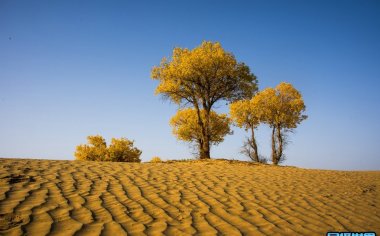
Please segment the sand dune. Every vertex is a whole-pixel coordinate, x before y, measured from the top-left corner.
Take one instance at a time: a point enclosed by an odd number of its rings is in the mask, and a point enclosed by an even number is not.
[[[0,159],[0,235],[121,235],[189,235],[194,234],[215,235],[324,235],[328,231],[380,231],[380,198],[379,194],[380,180],[380,171],[366,172],[357,172],[312,170],[289,167],[276,167],[261,165],[253,165],[224,161],[157,163],[134,164],[130,163],[103,163],[79,161],[63,161]]]

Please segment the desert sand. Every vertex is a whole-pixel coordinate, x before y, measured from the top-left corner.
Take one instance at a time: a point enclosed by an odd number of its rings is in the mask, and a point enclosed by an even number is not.
[[[208,161],[157,163],[108,163],[77,161],[62,161],[15,159],[0,159],[0,235],[177,235],[325,235],[327,231],[371,231],[380,232],[380,171],[336,171],[305,169],[290,167],[282,167],[226,161]]]

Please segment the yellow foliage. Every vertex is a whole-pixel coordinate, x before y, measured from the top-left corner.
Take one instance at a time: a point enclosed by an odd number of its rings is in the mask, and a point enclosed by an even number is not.
[[[199,141],[202,137],[202,132],[201,128],[198,123],[198,118],[196,109],[188,108],[186,109],[180,110],[175,114],[170,121],[170,125],[172,126],[173,130],[173,134],[179,139],[185,141],[191,142],[195,142]],[[210,133],[210,142],[214,144],[218,144],[224,140],[224,136],[232,133],[230,129],[230,120],[226,114],[219,114],[214,111],[210,111],[210,125],[209,129]],[[201,110],[200,113],[202,119],[205,120],[206,113],[205,110]]]
[[[105,161],[128,162],[141,162],[140,157],[142,152],[138,149],[133,146],[133,142],[125,138],[118,139],[112,138],[111,145],[107,148],[105,140],[101,135],[97,135],[95,136],[88,136],[87,139],[89,144],[79,145],[76,149],[75,156],[77,160],[100,161]]]
[[[162,94],[178,104],[182,102],[188,102],[193,104],[202,100],[208,104],[204,104],[210,108],[217,101],[221,99],[233,100],[241,99],[243,97],[251,97],[253,93],[257,90],[256,78],[244,63],[238,63],[233,55],[223,49],[220,43],[215,43],[204,41],[201,45],[191,50],[184,48],[174,48],[171,60],[163,59],[159,66],[153,67],[151,74],[152,78],[160,81],[155,94]]]
[[[157,156],[156,156],[152,158],[150,162],[154,163],[158,163],[162,162],[161,158]]]
[[[237,126],[241,128],[245,128],[247,130],[252,128],[256,128],[260,123],[259,111],[257,111],[261,108],[257,106],[253,101],[253,99],[249,100],[241,100],[234,102],[230,104],[230,112],[231,118]]]
[[[87,139],[89,144],[87,145],[81,145],[77,146],[75,154],[76,159],[81,160],[89,160],[96,161],[94,160],[102,161],[106,159],[107,153],[107,149],[105,140],[102,136],[98,135],[94,136],[88,136]]]
[[[289,83],[282,82],[274,88],[269,88],[265,89],[257,94],[252,100],[253,105],[259,108],[257,110],[257,114],[261,121],[268,124],[272,127],[285,128],[289,129],[296,128],[298,124],[302,121],[308,117],[302,114],[305,110],[304,102],[301,94]]]
[[[133,146],[134,142],[124,138],[117,139],[113,138],[112,137],[111,144],[108,149],[108,160],[106,161],[128,162],[141,162],[140,157],[142,151]]]

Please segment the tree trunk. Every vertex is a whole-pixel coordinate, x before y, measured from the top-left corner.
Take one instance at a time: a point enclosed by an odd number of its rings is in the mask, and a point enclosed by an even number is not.
[[[206,119],[203,123],[201,115],[201,111],[197,103],[194,104],[194,105],[197,112],[198,120],[198,124],[201,129],[201,138],[199,141],[199,158],[202,159],[210,159],[210,150],[208,134],[207,129],[208,125],[207,112],[206,113]]]
[[[253,155],[254,159],[255,162],[259,162],[258,150],[257,145],[255,139],[254,131],[254,127],[252,125],[251,130],[251,147],[252,147],[254,151]]]
[[[203,141],[203,146],[200,151],[200,159],[210,159],[210,147],[209,142],[205,141],[204,143]]]
[[[281,160],[283,153],[283,140],[281,132],[281,128],[279,125],[277,128],[277,139],[278,143],[277,158],[277,162],[278,164]]]
[[[205,120],[203,124],[204,124],[204,129],[203,146],[200,155],[200,159],[210,159],[210,121],[210,110],[208,109],[204,109],[205,113]]]
[[[202,151],[203,149],[202,150],[203,146],[203,142],[202,139],[198,139],[198,158],[202,157],[201,156]]]
[[[275,126],[273,126],[272,133],[272,162],[274,165],[278,165],[277,155],[276,144],[275,132],[276,130]]]

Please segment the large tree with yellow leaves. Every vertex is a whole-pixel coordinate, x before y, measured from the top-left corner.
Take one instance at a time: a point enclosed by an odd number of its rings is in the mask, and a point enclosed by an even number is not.
[[[152,70],[151,77],[159,82],[155,92],[156,94],[160,94],[179,105],[189,105],[195,109],[197,116],[197,122],[200,129],[200,151],[199,156],[202,160],[210,158],[210,143],[213,138],[213,132],[211,131],[210,118],[211,111],[214,105],[223,100],[229,102],[251,97],[257,90],[257,79],[250,71],[249,67],[243,63],[237,62],[233,54],[225,51],[219,43],[216,43],[204,41],[201,45],[191,50],[184,48],[174,48],[173,53],[170,59],[163,58],[159,66],[155,66]],[[200,115],[204,109],[204,116]]]

